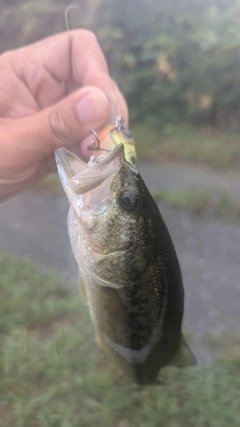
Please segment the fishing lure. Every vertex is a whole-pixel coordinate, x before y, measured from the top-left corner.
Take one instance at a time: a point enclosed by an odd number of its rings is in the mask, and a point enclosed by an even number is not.
[[[121,143],[124,145],[125,159],[135,168],[137,159],[134,139],[131,133],[124,125],[124,120],[121,115],[117,115],[115,121],[115,125],[109,124],[104,127],[98,135],[94,130],[90,130],[96,138],[88,148],[88,150],[92,152],[93,156],[97,156],[112,151],[115,147]]]

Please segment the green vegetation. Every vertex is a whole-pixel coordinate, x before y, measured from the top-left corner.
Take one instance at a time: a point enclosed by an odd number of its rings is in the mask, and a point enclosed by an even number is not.
[[[157,201],[161,201],[171,206],[187,210],[195,214],[202,215],[213,215],[218,217],[222,217],[233,220],[234,219],[240,219],[240,206],[237,202],[233,202],[226,193],[218,193],[213,195],[209,193],[205,193],[183,190],[172,190],[168,191],[151,191],[153,198]]]
[[[66,289],[58,278],[50,274],[40,274],[30,262],[19,261],[6,256],[1,256],[0,261],[0,386],[0,426],[29,427],[91,427],[96,425],[104,427],[157,427],[161,426],[172,427],[213,427],[238,426],[240,417],[239,397],[240,389],[240,353],[235,351],[235,357],[228,357],[228,347],[225,345],[226,355],[210,366],[201,366],[179,370],[175,368],[162,369],[161,379],[165,382],[159,386],[145,387],[138,387],[130,385],[125,378],[119,378],[110,360],[103,356],[91,341],[93,331],[87,309],[76,293]],[[240,345],[240,338],[234,337],[235,348]]]
[[[240,150],[239,133],[227,130],[223,131],[208,127],[203,128],[189,125],[166,125],[159,129],[153,126],[143,124],[141,125],[133,125],[131,129],[136,142],[137,154],[141,157],[161,162],[168,160],[172,160],[194,164],[206,164],[213,168],[225,171],[234,169],[239,170],[240,158]]]
[[[239,25],[240,1],[215,0],[213,3],[208,0],[170,0],[164,3],[158,0],[138,1],[136,14],[136,0],[96,0],[81,0],[68,16],[70,28],[88,28],[94,31],[106,56],[110,72],[119,85],[128,101],[132,128],[137,144],[137,155],[162,160],[171,159],[189,162],[204,163],[219,169],[239,169],[240,163],[239,125],[240,121],[240,29]],[[52,0],[40,2],[29,0],[18,1],[14,0],[10,3],[6,0],[2,0],[2,7],[0,19],[1,37],[1,50],[12,49],[56,33],[66,30],[64,16],[66,0]],[[193,124],[203,126],[197,128]]]
[[[239,43],[240,31],[239,26],[240,0],[232,2],[225,0],[170,0],[162,2],[158,0],[139,0],[136,7],[136,0],[97,0],[82,0],[77,3],[79,10],[69,11],[69,28],[90,28],[96,33],[106,56],[111,73],[122,89],[129,103],[131,117],[137,121],[151,118],[156,124],[189,121],[207,122],[216,125],[225,125],[239,129],[240,99],[240,47]],[[68,3],[64,0],[53,0],[38,2],[30,0],[12,1],[2,0],[0,21],[1,33],[1,49],[11,49],[61,31],[66,30],[64,12]]]
[[[217,355],[220,351],[223,355],[218,358],[229,362],[233,362],[240,365],[240,340],[238,334],[229,334],[223,331],[219,331],[214,333],[206,334],[204,338],[204,342],[211,353]]]

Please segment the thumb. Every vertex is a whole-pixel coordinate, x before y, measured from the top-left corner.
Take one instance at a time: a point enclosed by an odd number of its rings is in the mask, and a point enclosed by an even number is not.
[[[17,140],[21,143],[21,147],[18,145],[26,161],[22,161],[29,164],[40,160],[55,151],[58,147],[71,145],[81,141],[85,137],[89,134],[89,129],[98,129],[107,121],[109,114],[109,103],[107,97],[100,89],[93,87],[85,87],[73,93],[58,103],[43,110],[31,116],[17,120],[19,122],[17,128]]]

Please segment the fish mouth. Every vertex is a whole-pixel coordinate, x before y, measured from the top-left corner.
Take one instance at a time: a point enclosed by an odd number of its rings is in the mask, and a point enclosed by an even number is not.
[[[124,145],[121,143],[115,147],[112,151],[104,155],[96,156],[87,163],[81,159],[73,153],[64,147],[60,148],[55,151],[55,156],[57,165],[64,169],[65,173],[67,174],[69,179],[70,179],[79,175],[86,170],[91,169],[91,170],[98,169],[102,169],[110,163],[115,160],[117,160],[117,162],[122,164],[125,160],[124,151]],[[100,161],[97,161],[98,157]]]
[[[124,153],[124,144],[121,143],[114,148],[110,153],[106,153],[103,155],[96,156],[87,163],[82,160],[70,151],[65,148],[60,148],[56,150],[55,157],[59,175],[67,196],[70,190],[77,195],[86,193],[100,185],[103,181],[111,176],[114,176],[120,169],[124,163],[127,163],[134,173],[139,173],[135,168],[126,161]]]

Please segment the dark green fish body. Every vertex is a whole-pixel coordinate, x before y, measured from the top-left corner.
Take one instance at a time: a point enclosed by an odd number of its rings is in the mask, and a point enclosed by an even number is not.
[[[74,253],[79,265],[80,275],[80,286],[83,297],[88,305],[100,345],[114,358],[131,380],[139,384],[151,384],[156,383],[159,369],[167,365],[183,366],[195,364],[195,358],[181,335],[181,328],[184,306],[184,293],[179,262],[171,238],[157,206],[138,172],[125,159],[123,145],[118,145],[108,157],[84,170],[79,164],[76,168],[76,159],[66,152],[64,154],[69,165],[68,174],[62,173],[62,182],[70,202],[70,210],[68,223],[70,239]],[[60,156],[58,162],[59,168],[63,164]]]

